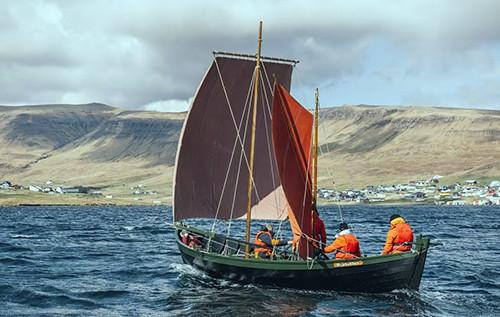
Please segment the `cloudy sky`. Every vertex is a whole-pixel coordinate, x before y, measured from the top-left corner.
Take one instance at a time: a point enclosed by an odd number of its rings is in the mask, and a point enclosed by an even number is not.
[[[391,1],[179,1],[16,1],[0,0],[0,105],[101,102],[121,108],[172,111],[185,110],[212,59],[212,50],[219,50],[255,53],[258,20],[264,20],[263,54],[301,60],[295,71],[292,91],[304,104],[311,104],[314,87],[320,87],[322,106],[346,104],[411,105],[432,105],[500,109],[500,1],[491,0]]]

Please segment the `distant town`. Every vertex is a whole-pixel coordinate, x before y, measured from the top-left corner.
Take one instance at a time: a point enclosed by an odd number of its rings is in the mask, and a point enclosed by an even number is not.
[[[102,188],[98,187],[84,186],[72,186],[56,185],[50,179],[43,184],[38,183],[26,185],[14,184],[7,180],[0,181],[0,195],[2,192],[19,193],[34,193],[39,194],[72,196],[81,195],[89,197],[102,198],[109,202],[106,204],[112,204],[117,197],[115,197],[111,194],[103,192]],[[159,195],[156,191],[147,190],[144,184],[138,184],[129,188],[129,194],[134,198],[131,199],[139,204],[146,196],[155,197]],[[161,204],[163,201],[152,198],[154,200],[148,202],[155,204]]]
[[[339,190],[327,188],[318,188],[318,197],[322,203],[361,204],[419,204],[456,205],[500,205],[500,180],[494,180],[487,183],[482,183],[474,179],[470,179],[450,184],[439,183],[442,176],[437,175],[428,180],[417,180],[402,184],[378,185],[370,185],[360,189],[353,189]],[[43,184],[32,184],[26,185],[14,184],[8,180],[0,181],[0,193],[31,193],[53,195],[93,197],[103,199],[106,203],[113,204],[117,198],[98,187],[56,185],[50,179]],[[141,183],[128,188],[128,199],[136,204],[146,203],[151,204],[160,204],[163,202],[158,199],[158,191],[149,190]]]
[[[323,200],[332,202],[349,203],[364,203],[368,204],[377,203],[428,203],[440,205],[476,205],[480,206],[487,205],[500,205],[500,181],[496,180],[483,184],[473,179],[466,180],[462,183],[457,182],[452,184],[441,184],[439,180],[443,177],[435,174],[430,180],[422,180],[410,181],[404,184],[378,185],[370,185],[362,189],[351,189],[339,191],[333,189],[323,188],[318,189],[318,197]]]

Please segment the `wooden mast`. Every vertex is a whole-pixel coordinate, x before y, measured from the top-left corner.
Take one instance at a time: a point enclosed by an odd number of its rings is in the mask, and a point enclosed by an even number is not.
[[[258,43],[256,57],[255,77],[253,91],[252,117],[251,138],[250,147],[249,170],[247,193],[246,225],[246,239],[245,258],[248,258],[249,254],[250,227],[251,221],[251,209],[253,182],[254,151],[255,143],[255,135],[256,127],[257,111],[258,95],[260,68],[261,47],[262,37],[262,20],[259,23],[259,30]]]
[[[319,90],[320,89],[316,88],[315,99],[315,105],[314,124],[314,128],[313,151],[313,178],[312,199],[313,205],[316,205],[317,195],[317,179],[318,145],[318,123],[319,101]]]

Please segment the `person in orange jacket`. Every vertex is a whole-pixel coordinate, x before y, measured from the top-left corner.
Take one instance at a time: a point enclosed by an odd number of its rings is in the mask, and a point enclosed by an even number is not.
[[[262,227],[256,235],[254,241],[254,252],[255,258],[270,258],[272,255],[273,247],[279,246],[283,246],[291,243],[291,241],[286,241],[274,239],[274,234],[272,225],[268,224]]]
[[[386,242],[383,250],[382,255],[390,254],[399,253],[411,250],[412,246],[413,238],[413,232],[411,226],[406,222],[404,218],[397,214],[393,214],[390,218],[390,229],[387,234]]]
[[[351,231],[347,223],[340,223],[339,228],[340,232],[336,236],[336,238],[333,243],[328,246],[324,249],[324,253],[336,252],[336,259],[351,259],[356,258],[361,256],[359,242],[356,237]]]

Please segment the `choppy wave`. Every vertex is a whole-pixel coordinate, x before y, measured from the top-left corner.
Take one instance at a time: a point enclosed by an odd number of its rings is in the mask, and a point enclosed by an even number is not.
[[[92,300],[79,298],[67,295],[61,294],[54,294],[32,290],[33,289],[22,289],[18,290],[13,290],[11,294],[4,296],[14,303],[23,304],[27,305],[27,306],[43,308],[57,306],[67,306],[77,308],[91,309],[99,306],[96,302]]]
[[[0,258],[0,264],[7,265],[15,266],[18,265],[18,266],[25,265],[30,265],[35,263],[33,262],[25,259],[19,258],[15,258],[8,257],[4,258]]]

